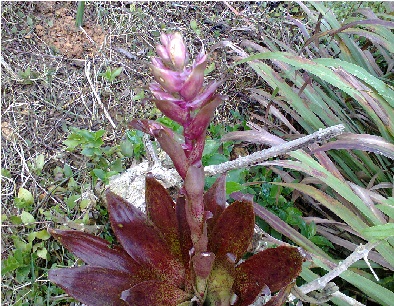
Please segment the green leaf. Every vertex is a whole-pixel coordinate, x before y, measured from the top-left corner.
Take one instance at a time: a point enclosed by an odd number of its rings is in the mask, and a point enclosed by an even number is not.
[[[198,27],[197,24],[196,20],[192,19],[190,22],[190,26],[192,30],[196,31]]]
[[[73,172],[70,166],[71,165],[65,164],[63,168],[64,175],[67,177],[71,177],[73,176]]]
[[[34,216],[29,213],[25,211],[23,211],[20,216],[23,223],[25,224],[34,223],[35,221]]]
[[[244,187],[243,185],[236,182],[228,181],[230,182],[226,182],[226,194],[230,194],[234,192],[239,191],[243,189],[244,189]]]
[[[106,178],[106,172],[104,170],[100,169],[94,169],[92,170],[94,174],[94,175],[98,178],[102,180],[105,180]]]
[[[21,266],[21,264],[14,256],[10,256],[4,260],[2,260],[1,275],[3,276],[9,272],[11,272],[15,270]]]
[[[17,198],[21,200],[23,202],[24,206],[24,207],[28,207],[32,205],[34,203],[34,199],[32,193],[28,190],[22,187],[19,188],[19,189]],[[17,207],[20,208],[22,207]]]
[[[43,154],[39,154],[36,158],[35,165],[36,165],[36,169],[40,174],[45,164],[45,156]]]
[[[36,252],[38,257],[42,258],[43,259],[47,259],[47,255],[48,253],[46,248],[42,248],[44,249],[38,249]]]
[[[1,176],[9,178],[11,177],[11,174],[9,170],[2,168],[1,169]]]
[[[371,239],[377,239],[379,240],[394,236],[394,223],[385,223],[387,224],[373,226],[366,229],[362,231],[362,233],[366,238]]]
[[[10,216],[9,219],[11,223],[15,225],[19,225],[22,224],[22,220],[21,220],[20,216]]]
[[[319,246],[327,246],[333,249],[335,249],[334,245],[325,237],[321,236],[313,236],[308,239],[311,241],[315,244]]]
[[[123,171],[124,169],[123,167],[121,158],[119,158],[115,160],[110,167],[111,170],[117,173],[119,173]]]
[[[205,69],[204,74],[204,76],[209,75],[215,68],[216,67],[214,62],[213,62]]]
[[[120,142],[120,150],[122,154],[126,157],[132,157],[134,152],[133,145],[129,140],[124,140]]]
[[[47,230],[43,229],[45,230],[38,231],[36,234],[36,238],[43,240],[47,240],[51,237]]]
[[[67,198],[66,203],[68,208],[72,209],[76,206],[76,202],[80,199],[80,195],[71,195],[71,196]]]

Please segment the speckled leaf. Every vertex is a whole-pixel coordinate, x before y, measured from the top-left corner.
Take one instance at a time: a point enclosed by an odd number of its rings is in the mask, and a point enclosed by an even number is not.
[[[217,221],[210,236],[209,243],[209,250],[215,253],[217,257],[224,258],[227,253],[233,254],[236,258],[238,260],[242,257],[247,250],[252,238],[254,227],[255,216],[254,215],[252,203],[247,201],[236,201],[225,209],[220,216]]]
[[[188,265],[190,258],[190,252],[193,246],[191,239],[191,234],[189,226],[187,221],[186,214],[186,201],[185,196],[180,195],[177,199],[176,206],[176,213],[178,224],[180,242],[183,261],[185,266],[189,266]]]
[[[160,236],[158,230],[154,226],[149,224],[145,216],[142,212],[122,198],[111,192],[107,192],[107,201],[111,224],[115,234],[125,250],[133,259],[139,263],[148,265],[159,272],[162,276],[178,285],[184,282],[184,270],[183,266],[172,254],[168,246]]]
[[[89,306],[106,305],[126,306],[128,304],[120,299],[121,293],[136,284],[136,282],[130,274],[118,271],[95,267],[85,266],[80,267],[50,270],[48,273],[49,280],[61,287],[70,295],[79,301]]]
[[[112,247],[110,245],[107,241],[99,237],[79,231],[71,230],[63,231],[65,230],[50,230],[51,235],[61,242],[63,246],[86,263],[92,266],[111,269],[125,272],[134,273],[139,270],[141,266],[134,261],[122,248],[116,246]]]
[[[151,173],[148,173],[146,177],[146,189],[145,196],[147,216],[155,225],[159,230],[164,239],[170,247],[173,254],[180,258],[181,257],[178,231],[178,227],[175,210],[175,205],[169,193],[154,177]]]
[[[122,293],[122,299],[126,301],[128,305],[142,306],[143,305],[168,306],[175,306],[191,298],[190,294],[189,294],[178,288],[171,285],[166,282],[152,281],[147,281],[136,285]]]
[[[251,257],[239,265],[236,269],[236,278],[233,288],[239,299],[236,305],[239,306],[243,306],[250,305],[263,288],[264,286],[268,286],[269,290],[273,293],[285,287],[297,277],[301,271],[302,267],[303,258],[297,248],[285,246],[280,246],[276,248],[267,249]]]

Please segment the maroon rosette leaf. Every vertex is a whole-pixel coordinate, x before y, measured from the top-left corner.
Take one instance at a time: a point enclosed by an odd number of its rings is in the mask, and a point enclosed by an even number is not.
[[[231,254],[235,256],[235,261],[239,260],[246,252],[252,238],[254,229],[254,217],[253,206],[251,202],[241,201],[243,202],[236,201],[225,209],[221,214],[216,223],[209,238],[209,250],[215,253],[217,257],[222,258],[220,259],[226,258],[227,254]]]
[[[254,255],[236,267],[236,277],[233,289],[239,298],[236,305],[239,306],[250,305],[261,291],[267,285],[271,292],[273,293],[285,287],[297,277],[301,271],[302,267],[303,258],[297,248],[286,246],[280,246],[276,248],[267,249]]]
[[[146,189],[145,196],[147,216],[157,228],[170,248],[172,253],[181,259],[181,254],[178,230],[178,224],[175,209],[175,204],[167,190],[155,179],[151,173],[148,173],[146,177]]]
[[[175,306],[179,304],[192,298],[191,294],[187,293],[184,291],[165,282],[153,281],[147,281],[138,284],[127,290],[122,293],[122,299],[126,301],[128,305],[142,306],[143,305],[166,306]]]
[[[125,250],[136,262],[149,266],[157,271],[163,279],[166,279],[177,285],[181,285],[184,281],[184,276],[185,270],[183,266],[170,251],[169,247],[161,237],[157,229],[152,225],[148,223],[145,215],[135,207],[122,198],[111,192],[107,192],[107,200],[108,210],[110,214],[110,221],[115,234]]]

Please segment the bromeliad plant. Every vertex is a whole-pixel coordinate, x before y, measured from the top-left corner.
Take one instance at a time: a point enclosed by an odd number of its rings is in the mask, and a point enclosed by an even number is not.
[[[83,232],[55,230],[50,231],[66,248],[87,264],[82,266],[49,271],[49,279],[61,287],[70,295],[88,305],[249,305],[262,293],[281,292],[268,302],[272,305],[280,305],[301,270],[303,258],[297,248],[282,246],[262,251],[244,260],[254,232],[254,214],[252,201],[246,196],[238,196],[235,202],[226,207],[225,175],[220,176],[212,187],[204,194],[204,173],[201,161],[207,128],[216,108],[224,98],[214,92],[223,81],[214,81],[204,87],[204,71],[208,60],[204,50],[199,53],[194,63],[188,68],[188,53],[181,34],[175,33],[161,36],[161,45],[156,46],[159,57],[152,59],[151,69],[156,81],[150,85],[156,106],[167,116],[183,126],[183,135],[176,134],[170,129],[152,120],[133,120],[130,126],[155,137],[171,158],[184,183],[175,203],[165,188],[149,173],[146,178],[146,215],[120,197],[109,191],[106,195],[111,225],[121,246],[114,246],[100,238]]]

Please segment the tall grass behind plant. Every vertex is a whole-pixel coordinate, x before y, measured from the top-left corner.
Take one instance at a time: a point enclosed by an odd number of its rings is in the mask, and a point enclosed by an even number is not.
[[[308,17],[308,25],[290,16],[286,18],[299,28],[304,40],[298,45],[287,45],[272,38],[268,32],[264,36],[265,48],[252,41],[244,41],[241,49],[228,42],[224,44],[233,49],[243,58],[237,64],[246,63],[265,81],[266,87],[251,89],[251,97],[259,102],[279,128],[270,131],[283,138],[286,134],[303,134],[341,123],[345,125],[347,134],[342,135],[329,145],[311,146],[309,152],[299,150],[290,154],[291,159],[267,162],[263,164],[282,176],[284,183],[274,183],[285,187],[289,187],[299,191],[316,211],[321,212],[321,207],[331,212],[325,216],[305,218],[306,222],[317,223],[317,232],[348,252],[355,250],[358,244],[379,241],[376,253],[370,255],[370,259],[379,265],[375,272],[384,278],[388,271],[394,271],[394,230],[393,174],[392,163],[394,159],[394,92],[390,80],[393,66],[394,36],[391,30],[394,26],[390,12],[377,16],[368,8],[359,9],[357,16],[340,23],[330,9],[321,2],[313,2],[306,4],[298,3]],[[265,220],[276,230],[314,254],[314,263],[330,272],[338,262],[329,254],[324,252],[262,206],[255,205],[256,214]],[[377,281],[369,270],[352,269],[344,272],[341,277],[355,286],[369,298],[383,305],[389,305],[394,297],[394,293],[382,286],[383,281]],[[228,134],[225,139],[256,142],[253,131]],[[270,145],[277,144],[266,139],[263,143]],[[343,300],[334,298],[336,304],[343,304]],[[314,274],[306,268],[304,276]],[[295,173],[304,173],[297,181]],[[251,55],[244,50],[259,52]]]

